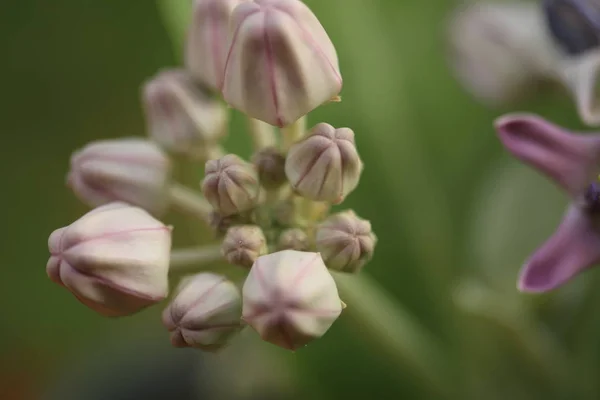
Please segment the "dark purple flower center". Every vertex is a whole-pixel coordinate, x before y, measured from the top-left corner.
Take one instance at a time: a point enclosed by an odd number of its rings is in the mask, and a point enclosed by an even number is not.
[[[593,213],[600,213],[600,182],[592,182],[588,187],[584,195],[586,208]]]

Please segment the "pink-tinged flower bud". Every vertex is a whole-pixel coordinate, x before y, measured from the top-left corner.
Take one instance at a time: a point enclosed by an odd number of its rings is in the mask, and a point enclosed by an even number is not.
[[[242,328],[243,324],[241,317],[242,306],[240,293],[236,286],[224,277],[211,273],[200,273],[182,281],[172,302],[163,312],[163,323],[171,333],[171,344],[176,347],[191,347],[209,351],[216,351],[225,346],[230,338]]]
[[[354,132],[348,128],[337,128],[325,123],[320,123],[314,127],[306,138],[291,147],[287,156],[285,170],[288,179],[294,190],[302,196],[317,201],[325,201],[338,204],[357,186],[363,169],[363,164],[357,152],[354,140]]]
[[[259,179],[256,171],[253,165],[243,160],[235,154],[228,154],[220,159],[207,161],[205,168],[205,177],[202,183],[202,190],[206,198],[217,212],[224,217],[242,212],[247,211],[255,207],[258,203],[260,190]]]
[[[221,247],[223,256],[225,257],[228,263],[245,267],[250,268],[258,257],[267,253],[267,241],[261,227],[254,225],[241,225],[229,228],[224,239]]]
[[[72,292],[79,301],[102,315],[112,317],[131,315],[164,299],[168,293],[168,276],[171,241],[171,229],[154,218],[143,209],[123,203],[114,202],[92,210],[70,225],[53,232],[49,239],[49,248],[51,255],[47,265],[47,273],[51,280]]]
[[[100,206],[114,201],[123,201],[143,208],[155,215],[159,215],[165,211],[169,202],[168,191],[171,168],[169,159],[156,144],[143,139],[133,138],[94,141],[75,153],[71,158],[71,168],[68,175],[68,184],[80,200],[92,207]]]
[[[276,126],[282,127],[291,124],[314,109],[338,95],[342,87],[342,82],[336,51],[326,32],[312,11],[300,0],[255,0],[242,3],[235,8],[231,21],[233,35],[229,43],[229,53],[226,64],[222,92],[225,99],[230,105],[252,117]]]
[[[308,235],[304,230],[297,228],[290,228],[292,229],[287,229],[282,232],[279,237],[278,246],[278,250],[290,250],[305,251],[309,250],[310,245],[310,241]]]
[[[285,173],[285,158],[284,154],[275,148],[271,147],[267,147],[259,151],[253,156],[252,160],[257,169],[259,177],[260,183],[265,189],[276,189],[282,186],[287,181]]]
[[[235,6],[239,4],[242,0],[195,0],[192,21],[188,34],[185,50],[185,66],[199,82],[216,91],[221,88],[227,55],[230,30],[230,17]]]
[[[331,269],[354,273],[359,271],[372,258],[375,246],[377,242],[377,238],[372,231],[370,222],[360,218],[351,210],[334,214],[318,225],[316,235],[316,245],[317,249],[321,254],[327,266]]]
[[[203,157],[210,147],[214,145],[226,135],[227,113],[224,105],[203,88],[194,82],[190,74],[183,70],[166,70],[158,74],[144,85],[143,92],[143,99],[149,136],[156,142],[166,149],[175,153],[184,154],[194,157]]]
[[[285,250],[259,257],[253,266],[243,286],[243,319],[258,332],[262,339],[284,348],[294,350],[325,334],[342,311],[342,305],[335,282],[324,264],[320,254],[290,250]]]

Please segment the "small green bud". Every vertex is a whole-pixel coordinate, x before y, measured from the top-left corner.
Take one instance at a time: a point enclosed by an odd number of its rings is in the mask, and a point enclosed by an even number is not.
[[[360,218],[351,210],[347,210],[333,215],[328,218],[317,227],[316,238],[316,248],[321,254],[327,266],[332,269],[341,271],[354,273],[359,271],[372,258],[377,239],[375,235],[372,231],[370,222]]]
[[[244,219],[241,215],[237,214],[232,215],[228,216],[221,216],[218,212],[214,211],[209,214],[207,222],[216,234],[218,236],[222,236],[226,234],[229,228],[235,225],[242,223]]]
[[[250,268],[257,258],[262,255],[267,253],[267,242],[263,232],[259,226],[253,225],[242,225],[229,228],[222,244],[222,254],[230,264],[237,265]]]
[[[260,183],[265,189],[276,189],[282,186],[286,182],[285,167],[285,156],[278,150],[272,147],[268,147],[261,150],[254,155],[252,160],[258,172]]]
[[[280,235],[278,243],[278,250],[290,250],[305,251],[309,250],[310,242],[309,238],[305,231],[302,230],[302,229],[296,228],[284,230]]]
[[[274,206],[274,217],[278,224],[286,226],[293,225],[296,220],[294,198],[288,198]]]

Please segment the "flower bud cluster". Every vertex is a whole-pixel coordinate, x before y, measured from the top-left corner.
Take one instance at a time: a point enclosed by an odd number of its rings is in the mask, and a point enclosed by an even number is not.
[[[114,139],[92,143],[73,154],[68,181],[75,194],[94,209],[75,222],[52,233],[49,242],[51,256],[46,269],[51,280],[69,290],[79,301],[104,316],[127,316],[168,298],[169,282],[183,259],[198,263],[221,261],[244,268],[248,275],[243,283],[233,282],[216,270],[183,277],[163,313],[163,322],[175,347],[190,347],[216,352],[248,324],[266,341],[293,351],[324,334],[340,314],[343,306],[331,271],[357,273],[372,258],[376,241],[369,222],[346,210],[329,216],[330,205],[341,204],[357,186],[364,166],[356,147],[354,131],[321,122],[306,130],[305,115],[319,106],[338,97],[342,84],[336,51],[321,23],[301,0],[195,0],[185,51],[185,68],[162,71],[143,85],[142,96],[149,139]],[[171,251],[171,228],[156,219],[171,206],[188,212],[212,229],[219,240],[217,251],[199,252],[198,258],[177,258],[178,249]],[[253,156],[246,158],[223,152],[220,142],[226,136],[230,107],[246,114],[255,147]],[[204,163],[204,176],[196,192],[175,182],[170,154],[181,155]]]

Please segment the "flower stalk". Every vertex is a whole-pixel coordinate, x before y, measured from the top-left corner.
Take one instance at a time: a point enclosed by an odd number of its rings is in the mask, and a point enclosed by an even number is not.
[[[197,272],[208,267],[212,264],[224,260],[221,250],[221,244],[217,244],[211,245],[177,249],[172,250],[170,257],[170,265],[169,269],[170,273],[193,272]]]
[[[348,305],[344,311],[359,328],[367,341],[393,364],[414,374],[422,383],[424,388],[430,391],[432,396],[447,396],[449,386],[446,379],[447,373],[444,360],[445,356],[441,344],[405,310],[386,293],[375,281],[364,274],[352,275],[334,271],[330,271],[334,277],[341,297]]]
[[[173,183],[169,189],[169,193],[172,206],[180,211],[203,221],[208,221],[213,208],[204,197],[198,193],[179,183]]]
[[[294,143],[300,140],[306,135],[306,129],[307,119],[305,115],[291,124],[280,129],[282,136],[282,151],[287,152]]]
[[[226,155],[226,151],[222,146],[218,145],[213,145],[206,149],[206,153],[204,157],[207,160],[214,160],[219,159]]]
[[[256,118],[247,117],[247,121],[248,129],[252,139],[253,145],[254,150],[257,151],[269,147],[273,147],[277,145],[277,138],[275,134],[273,126],[270,125],[265,122],[255,119]]]

